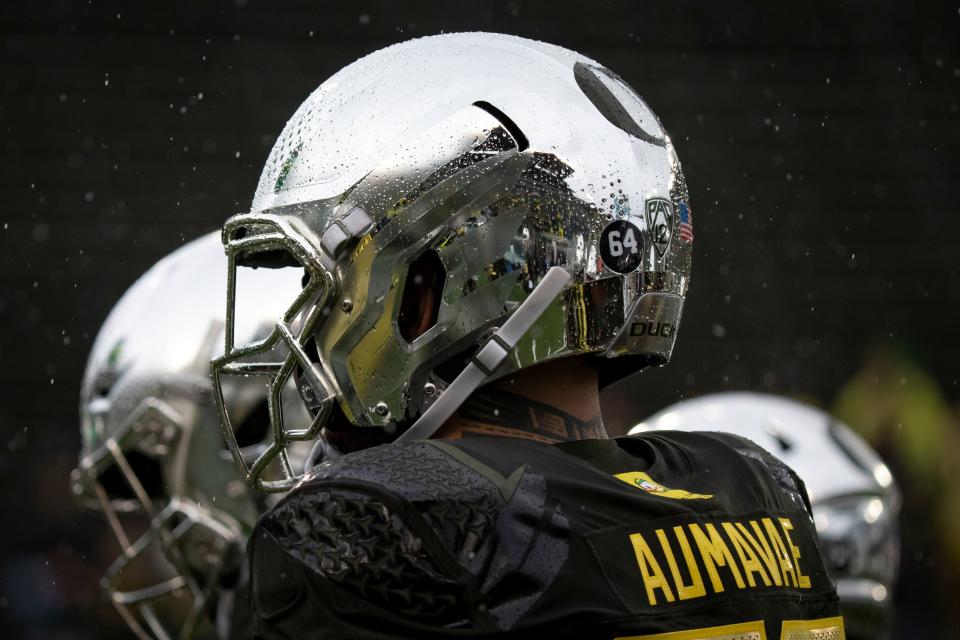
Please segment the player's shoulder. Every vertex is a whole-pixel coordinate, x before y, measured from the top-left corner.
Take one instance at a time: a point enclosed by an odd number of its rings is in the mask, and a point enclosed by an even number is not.
[[[622,436],[618,440],[636,441],[667,442],[707,455],[717,455],[725,452],[755,458],[759,456],[770,455],[767,451],[746,437],[727,432],[705,430],[695,431],[668,430],[653,430]]]
[[[322,577],[325,585],[333,584],[382,612],[389,611],[403,619],[451,625],[456,623],[505,628],[513,625],[557,574],[567,558],[568,520],[547,503],[545,479],[524,463],[522,450],[549,448],[500,439],[495,443],[460,446],[454,442],[420,441],[397,443],[366,449],[322,464],[259,520],[254,536],[257,545],[296,560],[315,580]],[[516,586],[505,590],[520,575],[533,591],[516,603]],[[276,564],[262,550],[252,549],[254,565]],[[468,604],[480,599],[486,603],[482,611]],[[526,561],[530,554],[547,560],[533,564]],[[495,450],[503,452],[502,461],[493,460]],[[501,603],[499,594],[508,594]]]
[[[653,437],[667,440],[681,446],[699,462],[708,463],[713,467],[719,469],[729,476],[735,476],[738,482],[752,481],[774,487],[794,498],[799,494],[806,503],[806,491],[798,475],[776,455],[747,438],[733,433],[709,431],[655,431],[628,437],[634,438]]]
[[[350,527],[349,516],[354,512],[363,521],[368,506],[380,513],[391,513],[407,525],[425,519],[432,530],[441,530],[436,526],[444,523],[432,520],[449,515],[450,504],[472,513],[459,515],[473,521],[490,520],[499,494],[507,489],[508,479],[463,454],[454,445],[432,441],[412,441],[380,445],[341,456],[317,466],[264,517],[265,521],[281,521],[301,513],[328,513],[336,518],[341,527]]]
[[[302,575],[304,594],[320,590],[341,603],[345,597],[369,612],[441,624],[452,624],[470,617],[458,571],[441,549],[433,523],[418,509],[417,500],[435,496],[437,487],[460,486],[460,495],[468,495],[471,480],[434,452],[434,448],[417,443],[385,445],[346,455],[317,467],[258,521],[250,542],[256,596],[260,610],[284,609],[272,602],[285,602],[284,590],[290,588],[290,583],[273,585],[278,566],[283,565],[285,575]],[[330,620],[317,621],[317,627],[348,634],[335,611],[329,609]]]
[[[463,557],[475,551],[462,548],[470,540],[483,540],[501,511],[518,493],[543,490],[529,486],[538,479],[528,473],[530,454],[515,450],[528,448],[521,442],[499,438],[481,438],[469,441],[448,441],[424,440],[387,444],[358,451],[324,463],[316,468],[280,503],[286,510],[305,507],[318,508],[332,496],[344,502],[378,504],[396,514],[412,527],[421,522],[453,557]],[[288,514],[277,512],[278,518]]]
[[[349,486],[352,490],[410,503],[419,503],[452,500],[472,502],[491,497],[500,491],[508,490],[504,474],[474,457],[455,442],[427,440],[386,444],[357,451],[323,463],[310,472],[298,486],[297,491],[301,493]]]

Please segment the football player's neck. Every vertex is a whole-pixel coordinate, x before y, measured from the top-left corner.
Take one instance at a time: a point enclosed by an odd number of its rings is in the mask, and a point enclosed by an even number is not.
[[[441,428],[435,437],[443,439],[456,439],[475,436],[494,436],[523,438],[551,442],[607,437],[601,421],[597,375],[595,368],[578,358],[568,358],[526,369],[504,378],[475,392]]]

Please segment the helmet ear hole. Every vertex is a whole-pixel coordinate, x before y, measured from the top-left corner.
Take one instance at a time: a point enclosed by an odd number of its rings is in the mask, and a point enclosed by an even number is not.
[[[406,342],[412,342],[437,324],[438,317],[446,276],[446,271],[436,250],[430,249],[419,256],[410,264],[403,291],[397,323],[400,334]]]

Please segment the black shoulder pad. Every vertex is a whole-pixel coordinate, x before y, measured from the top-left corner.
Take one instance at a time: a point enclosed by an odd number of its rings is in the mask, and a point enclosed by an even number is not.
[[[350,487],[338,486],[329,481],[313,480],[294,490],[259,521],[253,536],[268,536],[284,552],[310,570],[313,579],[328,580],[364,601],[399,615],[440,624],[452,624],[467,617],[462,588],[448,567],[438,566],[436,556],[424,549],[423,528],[410,523],[410,514],[405,512],[402,505],[362,486]],[[263,573],[276,571],[276,566],[262,566],[256,544],[252,544],[254,579],[264,586]],[[265,601],[265,594],[257,593],[257,600]],[[327,602],[314,606],[328,606]]]
[[[448,445],[419,441],[379,446],[356,452],[320,466],[305,480],[305,486],[314,481],[360,481],[377,487],[414,507],[427,522],[450,555],[462,565],[467,565],[477,552],[477,545],[486,538],[500,508],[506,503],[500,483],[480,466],[469,464],[470,460]]]
[[[451,447],[429,441],[414,441],[382,445],[358,451],[327,462],[315,468],[301,483],[305,485],[316,479],[333,480],[358,480],[382,487],[394,495],[411,501],[430,500],[441,498],[469,500],[489,491],[492,485],[483,475],[446,451]]]
[[[361,494],[347,502],[366,501],[391,514],[391,535],[398,539],[394,546],[405,548],[404,534],[416,538],[418,555],[410,557],[414,566],[421,557],[430,559],[434,565],[422,578],[428,582],[435,575],[470,585],[466,599],[484,606],[470,609],[468,617],[473,625],[507,629],[514,625],[553,581],[568,556],[569,523],[557,505],[548,502],[545,479],[522,464],[505,475],[452,442],[418,441],[379,446],[353,453],[317,467],[294,492],[294,496],[329,493],[334,485]],[[306,498],[290,496],[281,503],[285,510],[271,514],[271,519],[292,517],[290,510],[306,508]],[[502,441],[489,445],[495,449],[516,446]],[[319,504],[324,498],[309,498],[310,504]],[[342,519],[339,511],[329,514]]]

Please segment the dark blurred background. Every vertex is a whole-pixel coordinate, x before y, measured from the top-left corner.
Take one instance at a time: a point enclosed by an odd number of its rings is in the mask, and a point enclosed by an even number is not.
[[[234,0],[230,2],[85,2],[5,3],[0,12],[0,390],[0,638],[127,638],[114,612],[98,598],[97,579],[115,553],[101,518],[76,512],[68,494],[68,475],[79,449],[77,398],[83,363],[99,326],[124,289],[157,259],[249,205],[262,163],[288,116],[323,79],[364,53],[404,39],[447,31],[488,29],[541,39],[582,51],[618,72],[645,97],[670,130],[688,176],[696,229],[693,282],[673,362],[613,388],[604,399],[608,426],[617,433],[669,402],[711,391],[747,388],[789,394],[836,412],[867,437],[891,464],[904,490],[903,552],[895,638],[956,638],[960,583],[960,487],[949,479],[960,463],[960,387],[958,383],[958,171],[960,167],[960,15],[956,2],[826,4],[695,2],[469,2],[403,3]]]

